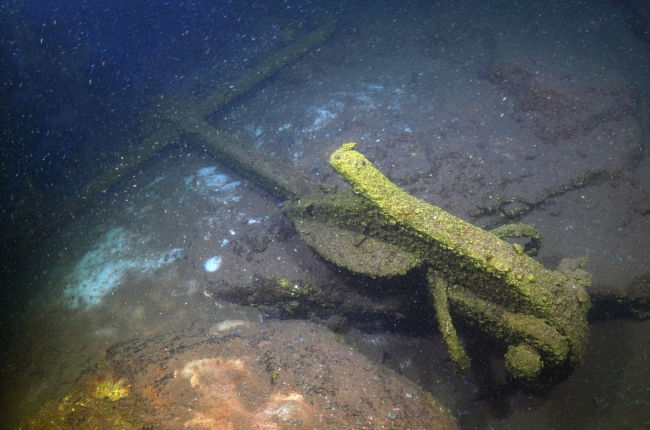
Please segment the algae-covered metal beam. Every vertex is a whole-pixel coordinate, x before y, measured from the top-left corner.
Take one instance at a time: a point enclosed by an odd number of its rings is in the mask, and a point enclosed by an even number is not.
[[[293,198],[315,192],[322,189],[318,182],[286,163],[275,157],[271,156],[249,144],[211,126],[204,121],[190,117],[185,118],[177,117],[174,125],[191,141],[203,146],[214,156],[231,169],[253,181],[262,188],[282,200]]]
[[[488,231],[502,239],[507,238],[527,237],[530,241],[523,247],[517,244],[513,244],[514,247],[518,249],[518,252],[524,251],[527,254],[533,256],[537,254],[542,244],[542,235],[534,224],[512,223],[514,224],[505,224]]]
[[[417,255],[408,247],[403,246],[403,240],[397,245],[403,237],[374,206],[364,199],[348,190],[333,192],[311,194],[283,204],[283,212],[294,221],[294,224],[302,239],[327,260],[358,274],[378,278],[404,275],[421,263]]]
[[[220,87],[203,99],[196,100],[189,98],[178,99],[168,98],[159,104],[159,110],[163,117],[176,121],[178,117],[191,117],[197,119],[202,119],[213,112],[223,107],[236,97],[249,90],[262,81],[268,78],[288,64],[294,61],[331,36],[338,26],[333,19],[327,19],[323,26],[299,39],[275,53],[271,54],[257,66],[245,72],[234,81]]]
[[[227,85],[224,90],[218,89],[203,100],[185,99],[181,100],[165,99],[157,107],[160,118],[171,122],[178,131],[204,147],[214,156],[230,168],[248,178],[278,198],[283,200],[305,195],[322,189],[318,182],[278,159],[269,155],[247,143],[218,130],[210,125],[204,120],[207,115],[222,107],[238,95],[248,90],[327,39],[336,30],[336,22],[329,19],[321,28],[308,34],[277,53],[270,56],[257,67],[244,74],[232,85]]]
[[[515,313],[494,302],[480,298],[469,289],[454,285],[447,292],[450,302],[456,311],[467,319],[479,326],[485,331],[511,344],[518,344],[524,342],[533,346],[544,356],[545,360],[555,365],[561,364],[566,359],[569,352],[568,340],[552,327],[539,318],[523,313]]]
[[[356,144],[350,143],[335,151],[330,158],[330,163],[343,179],[352,185],[354,192],[369,201],[402,236],[416,245],[406,244],[418,257],[443,275],[449,282],[466,288],[482,300],[496,303],[511,314],[526,316],[518,321],[505,321],[489,326],[498,337],[506,339],[516,333],[512,326],[523,333],[551,333],[549,343],[538,352],[550,367],[559,366],[575,369],[581,364],[588,337],[587,312],[590,306],[590,300],[585,288],[591,279],[580,267],[583,262],[564,262],[557,271],[550,271],[524,253],[521,246],[513,246],[494,235],[410,195],[396,186],[374,167],[371,162],[354,149]],[[467,301],[465,314],[488,315],[477,304]],[[510,357],[527,357],[521,363],[531,363],[530,354],[520,354],[523,350],[517,350]],[[530,373],[524,373],[525,378],[535,377]],[[566,354],[561,351],[568,346]],[[526,352],[531,349],[525,345]]]
[[[449,306],[447,290],[448,288],[447,282],[433,270],[429,270],[427,277],[428,282],[434,301],[434,305],[440,331],[447,346],[450,357],[454,366],[454,370],[458,373],[465,373],[470,367],[470,361],[458,336],[449,311]]]

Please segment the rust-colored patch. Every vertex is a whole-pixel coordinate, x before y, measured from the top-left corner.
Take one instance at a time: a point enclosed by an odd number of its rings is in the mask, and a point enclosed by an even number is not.
[[[76,383],[71,393],[60,402],[46,405],[21,427],[31,429],[52,428],[52,423],[63,429],[80,428],[78,423],[88,423],[93,428],[231,429],[279,429],[402,428],[457,429],[456,421],[446,408],[418,386],[343,345],[324,327],[300,320],[250,325],[240,332],[216,334],[198,328],[148,339],[139,339],[118,344],[108,350],[107,359]],[[111,388],[105,392],[112,393],[129,386],[127,397],[94,396],[99,387]]]

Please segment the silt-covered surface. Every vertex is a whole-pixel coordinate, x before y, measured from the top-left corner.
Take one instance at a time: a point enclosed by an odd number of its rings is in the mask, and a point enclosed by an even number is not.
[[[206,329],[189,327],[182,331],[117,343],[107,350],[105,358],[74,383],[71,394],[43,406],[22,428],[30,429],[63,428],[106,428],[109,423],[119,428],[214,429],[311,429],[315,428],[350,429],[363,427],[449,429],[458,429],[454,416],[428,393],[409,380],[377,364],[336,340],[330,331],[314,323],[296,322],[262,324],[240,320],[225,320]],[[359,381],[354,384],[341,384],[341,379]]]

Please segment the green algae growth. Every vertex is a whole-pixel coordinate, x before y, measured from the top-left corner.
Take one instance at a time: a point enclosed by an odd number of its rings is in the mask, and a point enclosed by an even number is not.
[[[590,285],[590,275],[580,268],[585,261],[563,260],[557,271],[550,271],[527,255],[520,246],[507,243],[495,235],[449,214],[440,208],[413,197],[395,185],[373,166],[371,162],[355,149],[356,143],[347,143],[330,156],[330,163],[343,179],[351,185],[355,194],[361,196],[379,211],[402,238],[408,242],[401,246],[417,254],[417,258],[438,272],[454,287],[447,287],[452,310],[501,339],[518,344],[524,340],[525,348],[511,352],[509,361],[513,376],[531,379],[538,374],[542,367],[562,367],[573,370],[581,364],[588,337],[587,312],[591,304],[585,288]],[[536,353],[543,362],[538,366],[532,365]],[[453,340],[450,349],[458,352],[458,345]],[[446,325],[444,315],[441,321]]]

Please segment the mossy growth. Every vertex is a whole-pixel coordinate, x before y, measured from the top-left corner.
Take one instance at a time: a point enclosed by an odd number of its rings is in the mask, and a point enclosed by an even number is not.
[[[330,163],[345,181],[351,184],[354,192],[367,201],[363,205],[371,206],[378,215],[380,235],[399,247],[415,254],[418,260],[438,271],[449,283],[459,285],[476,296],[475,300],[458,300],[467,295],[463,291],[455,297],[460,312],[503,339],[536,339],[551,364],[560,366],[563,359],[574,369],[581,364],[588,337],[586,314],[591,303],[585,288],[590,282],[588,274],[580,268],[584,261],[565,262],[556,272],[551,272],[527,255],[521,246],[514,246],[502,240],[497,236],[460,219],[401,190],[373,166],[371,162],[355,150],[356,143],[344,145],[330,156]],[[503,312],[517,317],[508,321],[491,312],[488,303],[496,303]],[[373,230],[366,216],[366,230]],[[363,226],[365,221],[355,221]]]
[[[532,381],[539,376],[540,373],[544,366],[539,353],[534,347],[525,344],[521,344],[516,346],[510,345],[505,355],[505,359],[506,367],[511,375],[517,379],[524,379],[528,381]]]
[[[458,373],[464,373],[469,369],[471,364],[466,352],[456,332],[449,310],[449,306],[447,294],[447,282],[434,271],[430,270],[427,276],[429,288],[433,296],[435,309],[440,331],[447,346],[448,352],[453,364],[454,371]]]
[[[98,382],[93,392],[93,396],[97,398],[107,398],[112,401],[116,401],[129,395],[130,388],[123,379],[116,381],[109,375],[104,379]]]
[[[542,319],[522,313],[515,313],[506,309],[498,304],[481,298],[469,290],[454,284],[447,292],[451,306],[455,313],[462,315],[467,322],[477,325],[484,331],[509,344],[518,344],[524,342],[534,346],[540,353],[544,361],[551,365],[560,365],[567,360],[570,350],[568,339]]]
[[[129,388],[124,379],[116,380],[109,374],[89,383],[86,378],[81,378],[75,385],[74,389],[59,402],[47,402],[34,414],[27,419],[19,428],[40,429],[52,429],[105,428],[117,428],[127,430],[138,430],[152,427],[137,417],[141,415],[141,404],[137,398],[129,395]]]
[[[302,239],[328,261],[358,274],[374,277],[391,277],[404,275],[418,264],[419,260],[415,254],[369,233],[342,227],[336,224],[337,217],[332,216],[329,220],[306,216],[297,213],[296,208],[300,209],[301,203],[290,203],[285,205],[284,212],[294,219],[294,224]],[[334,202],[330,201],[329,209],[336,207],[345,213],[345,206],[337,206]],[[335,197],[340,197],[344,193],[336,193]],[[366,219],[367,214],[357,218]],[[319,214],[327,218],[324,213]]]
[[[533,256],[537,254],[542,245],[542,236],[536,225],[532,224],[513,223],[511,224],[506,224],[490,230],[491,233],[502,239],[509,238],[516,238],[525,237],[531,240],[523,246],[516,243],[512,245],[519,254],[524,252],[529,255]]]

